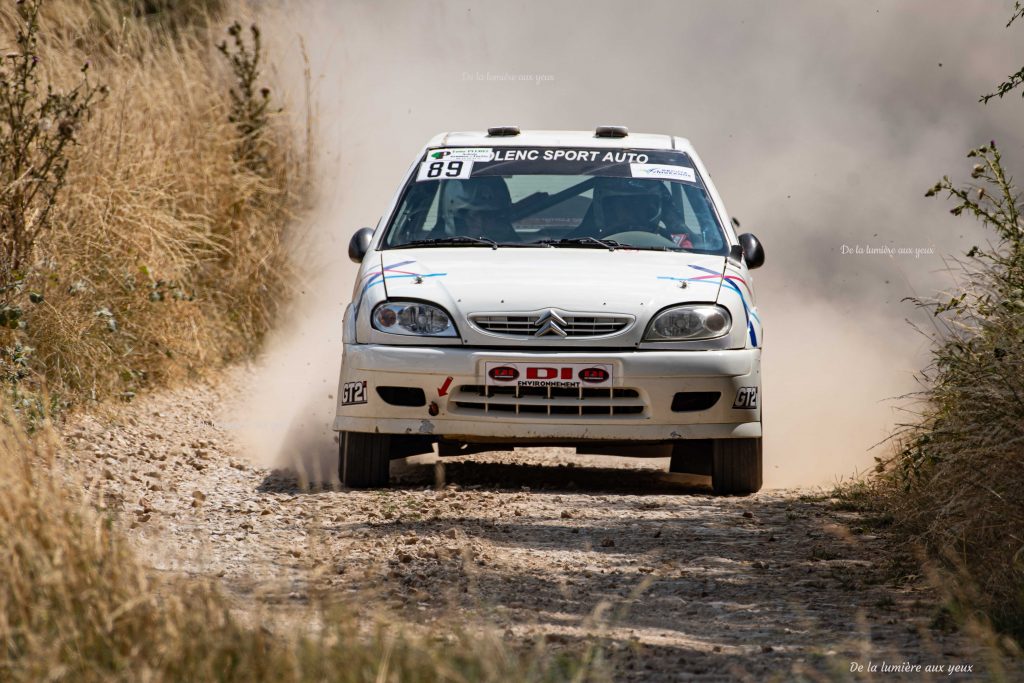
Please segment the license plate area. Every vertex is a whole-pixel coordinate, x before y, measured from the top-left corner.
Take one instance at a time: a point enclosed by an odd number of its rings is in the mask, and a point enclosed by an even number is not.
[[[484,385],[488,387],[505,387],[514,388],[517,394],[578,395],[585,389],[609,389],[614,386],[614,366],[609,363],[551,363],[488,361],[484,365]]]
[[[497,360],[480,363],[478,385],[460,385],[449,403],[449,410],[459,414],[504,417],[528,417],[532,419],[645,419],[646,404],[638,389],[617,386],[623,379],[615,374],[615,365],[610,362],[556,362],[504,361]]]

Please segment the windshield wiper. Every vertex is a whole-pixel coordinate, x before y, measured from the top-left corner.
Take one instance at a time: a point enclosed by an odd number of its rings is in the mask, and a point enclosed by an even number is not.
[[[534,243],[558,246],[579,246],[586,247],[590,246],[607,249],[613,251],[617,248],[625,246],[616,241],[608,239],[603,240],[590,236],[584,237],[541,240]]]
[[[497,249],[500,244],[495,241],[487,238],[464,236],[449,236],[432,239],[416,240],[399,245],[389,247],[395,249],[409,248],[423,246],[474,246],[478,244],[489,246],[493,249]]]
[[[603,241],[614,243],[625,249],[632,250],[657,251],[663,251],[670,252],[681,251],[682,249],[674,246],[646,245],[620,244],[608,239]],[[615,227],[616,232],[636,231],[641,232],[649,232],[648,227],[637,225],[620,225]]]

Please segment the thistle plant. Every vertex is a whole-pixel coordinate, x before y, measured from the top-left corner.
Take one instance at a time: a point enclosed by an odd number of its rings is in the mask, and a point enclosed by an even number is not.
[[[39,76],[40,61],[38,45],[39,15],[44,0],[17,0],[17,13],[21,23],[16,32],[16,48],[4,55],[0,64],[0,304],[7,313],[6,320],[18,315],[14,302],[31,261],[35,241],[51,227],[53,210],[66,181],[69,163],[68,148],[76,142],[76,134],[98,97],[106,93],[105,87],[91,84],[87,76],[89,63],[82,64],[80,81],[66,92],[56,91],[50,83],[44,87]]]
[[[223,41],[218,45],[218,49],[230,63],[236,83],[229,91],[231,102],[229,121],[236,126],[239,136],[235,157],[245,168],[262,175],[267,171],[268,165],[263,137],[269,122],[270,89],[258,85],[262,55],[261,36],[258,26],[254,24],[250,26],[251,46],[247,45],[241,25],[236,21],[227,29],[233,44]]]
[[[998,85],[995,92],[981,96],[980,101],[987,104],[992,99],[997,97],[1000,98],[1013,91],[1024,83],[1024,67],[1023,67]],[[1005,27],[1009,27],[1016,21],[1024,16],[1024,5],[1018,0],[1015,3],[1014,12]]]
[[[926,196],[931,197],[944,192],[957,202],[950,212],[957,217],[965,213],[974,217],[993,232],[998,239],[985,247],[974,246],[965,254],[973,263],[965,267],[972,292],[965,291],[956,299],[939,306],[935,313],[956,310],[985,319],[1017,309],[1024,289],[1024,228],[1018,194],[1002,163],[1001,156],[994,140],[986,145],[970,151],[966,157],[977,160],[971,172],[972,183],[958,187],[947,176],[926,192]]]

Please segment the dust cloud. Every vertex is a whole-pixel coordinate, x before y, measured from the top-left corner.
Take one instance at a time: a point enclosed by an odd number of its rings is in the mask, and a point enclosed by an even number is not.
[[[869,451],[901,417],[888,399],[914,389],[913,373],[925,363],[927,344],[904,320],[920,316],[903,297],[929,294],[947,284],[942,255],[963,253],[981,234],[968,220],[951,218],[943,201],[923,199],[923,192],[943,174],[964,175],[967,150],[994,137],[1010,159],[1022,159],[1014,102],[979,105],[976,99],[1024,61],[1016,32],[1003,28],[1013,3],[978,0],[825,3],[804,1],[649,2],[637,7],[619,2],[293,2],[257,4],[271,38],[275,80],[301,130],[304,104],[302,41],[308,54],[316,112],[319,206],[298,256],[306,277],[307,291],[266,352],[244,412],[251,450],[265,459],[302,453],[315,459],[336,457],[331,425],[341,349],[340,327],[355,268],[346,258],[347,238],[360,226],[375,225],[420,146],[436,132],[510,123],[526,128],[587,129],[601,123],[626,124],[634,131],[676,133],[693,140],[733,215],[766,244],[767,264],[754,275],[765,328],[764,397],[766,487],[825,484],[868,467],[886,448]]]

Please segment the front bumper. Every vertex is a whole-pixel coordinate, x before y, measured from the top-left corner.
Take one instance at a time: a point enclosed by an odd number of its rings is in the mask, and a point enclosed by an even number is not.
[[[550,352],[450,347],[419,347],[366,344],[345,344],[339,388],[337,416],[332,427],[338,431],[425,435],[460,441],[569,441],[660,441],[708,438],[752,438],[761,436],[760,391],[760,349],[675,351]],[[486,397],[485,363],[515,363],[586,363],[612,365],[612,390],[603,399],[592,390],[587,397],[504,396]],[[426,406],[395,406],[384,401],[377,390],[378,386],[423,389]],[[685,412],[672,411],[673,399],[677,392],[720,393],[718,400],[709,408]],[[344,405],[346,384],[366,382],[363,403]],[[738,401],[741,390],[747,399]]]

